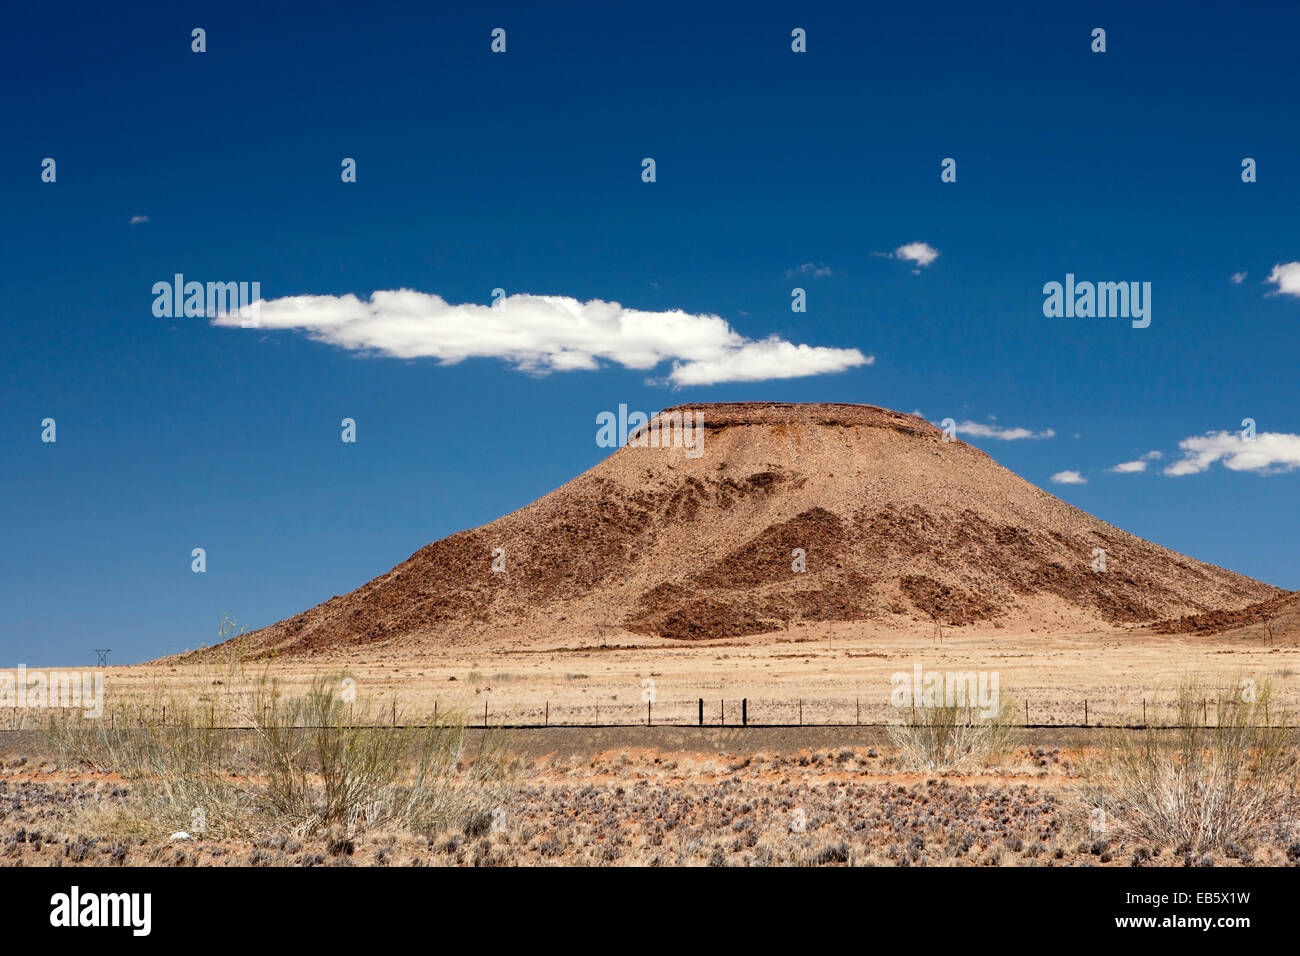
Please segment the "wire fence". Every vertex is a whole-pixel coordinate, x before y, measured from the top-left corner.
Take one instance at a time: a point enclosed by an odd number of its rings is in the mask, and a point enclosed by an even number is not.
[[[494,706],[490,698],[470,705],[461,700],[446,704],[435,702],[431,711],[416,714],[392,700],[390,708],[371,709],[355,726],[414,726],[451,720],[471,727],[530,728],[663,726],[668,727],[879,727],[916,722],[924,707],[895,707],[877,698],[797,698],[699,697],[634,702],[574,703],[570,700]],[[1186,726],[1187,703],[1146,698],[1132,703],[1080,699],[1076,703],[1020,701],[1015,704],[1015,717],[1001,713],[1002,720],[1023,728],[1129,728]],[[139,729],[177,724],[175,707],[169,720],[166,706],[105,707],[96,717],[75,709],[8,707],[7,723],[0,715],[0,730],[41,730],[55,717],[103,720],[110,728]],[[1236,703],[1203,698],[1195,726],[1217,727],[1221,708]],[[1261,726],[1290,727],[1287,712],[1263,703]],[[1000,715],[998,708],[973,705],[965,710],[985,719]],[[230,729],[250,728],[254,721],[227,724]]]

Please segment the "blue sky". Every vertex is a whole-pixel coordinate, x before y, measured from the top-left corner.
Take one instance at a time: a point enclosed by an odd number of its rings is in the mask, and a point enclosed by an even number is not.
[[[354,588],[433,540],[523,506],[600,460],[595,415],[624,403],[648,411],[691,400],[861,401],[958,421],[959,433],[1029,480],[1129,532],[1283,587],[1299,588],[1300,416],[1300,225],[1300,127],[1295,116],[1295,4],[1223,7],[1180,5],[1177,18],[1120,4],[1063,4],[993,14],[950,8],[775,5],[491,6],[458,12],[429,4],[116,8],[23,7],[0,40],[4,135],[0,164],[4,293],[0,433],[0,666],[93,663],[92,647],[111,647],[119,664],[214,642],[222,613],[256,628]],[[195,281],[259,281],[266,303],[262,328],[231,328],[204,317],[156,318],[152,285],[180,273]],[[1045,318],[1043,286],[1070,273],[1082,280],[1151,282],[1151,326],[1135,330],[1126,318]],[[372,292],[413,289],[405,325]],[[987,438],[965,422],[1052,437]],[[926,266],[896,254],[912,242],[939,252]],[[490,305],[495,287],[511,296],[497,314],[462,307]],[[1195,438],[1205,455],[1170,475]],[[1140,473],[1107,471],[1156,451]],[[357,420],[357,443],[340,442],[342,418]],[[957,160],[957,182],[940,182],[943,158]],[[793,28],[807,30],[807,53],[791,52]],[[806,289],[807,312],[791,312],[792,288]],[[191,572],[192,548],[206,549],[207,572]],[[206,29],[206,53],[191,52],[192,28]],[[43,418],[56,419],[57,443],[41,442]],[[489,50],[494,27],[506,29],[506,53]],[[343,158],[357,160],[357,182],[341,182]],[[1257,160],[1257,182],[1241,182],[1244,157]],[[1256,420],[1257,442],[1239,441],[1245,417]],[[1106,29],[1106,53],[1091,52],[1093,28]],[[642,182],[643,158],[655,159],[656,182]],[[42,182],[43,158],[56,160],[56,181]],[[368,347],[340,347],[347,331]]]

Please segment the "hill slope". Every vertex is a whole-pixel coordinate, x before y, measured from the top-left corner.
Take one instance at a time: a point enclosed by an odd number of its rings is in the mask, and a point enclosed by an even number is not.
[[[1260,641],[1269,644],[1300,644],[1300,592],[1282,592],[1261,602],[1237,609],[1216,610],[1158,623],[1152,627],[1157,633],[1191,634],[1225,634],[1229,637]]]
[[[1081,627],[1149,622],[1246,605],[1277,594],[1273,587],[1158,547],[1099,521],[1030,484],[965,442],[944,442],[942,432],[920,418],[866,405],[736,403],[682,406],[663,412],[701,412],[705,442],[698,458],[679,447],[626,447],[536,502],[488,524],[432,543],[389,572],[351,592],[248,636],[249,650],[310,653],[383,641],[467,640],[505,629],[522,634],[593,634],[598,623],[660,638],[697,639],[773,631],[802,620],[939,620],[950,625]],[[1106,571],[1091,570],[1097,547],[1106,551]],[[806,553],[806,572],[792,571],[796,548]],[[491,570],[497,548],[504,549],[504,573]]]

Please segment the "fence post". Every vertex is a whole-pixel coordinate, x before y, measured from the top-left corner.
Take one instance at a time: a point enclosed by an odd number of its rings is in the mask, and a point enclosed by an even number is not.
[[[725,699],[720,700],[720,722],[722,727],[725,727]]]
[[[651,701],[647,701],[647,726],[651,726],[651,709],[652,705]]]
[[[1088,720],[1088,710],[1087,701],[1085,698],[1084,703],[1085,718],[1084,725],[1088,726],[1089,721]]]
[[[1143,710],[1143,726],[1145,727],[1147,722],[1147,718],[1146,701],[1144,697],[1142,702]]]
[[[1028,727],[1029,725],[1029,704],[1026,698],[1025,705],[1025,726]]]
[[[699,714],[699,726],[702,727],[704,719],[704,701],[701,697],[699,700],[698,698]]]
[[[549,700],[547,700],[545,707],[544,726],[549,726]]]
[[[484,711],[484,721],[483,725],[486,729],[488,718],[488,702],[485,698]]]
[[[742,698],[742,727],[747,726],[747,698]]]

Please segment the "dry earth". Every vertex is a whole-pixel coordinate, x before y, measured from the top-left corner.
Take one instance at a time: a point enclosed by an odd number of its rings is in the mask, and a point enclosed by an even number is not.
[[[1014,632],[968,628],[945,630],[942,642],[924,625],[892,633],[862,623],[795,626],[788,632],[701,643],[664,641],[626,633],[611,635],[606,646],[577,635],[545,641],[503,637],[470,648],[422,646],[415,657],[400,646],[342,649],[331,656],[250,661],[245,668],[302,687],[319,675],[352,676],[361,698],[411,717],[457,709],[479,724],[486,704],[491,725],[643,723],[646,719],[645,680],[654,681],[653,720],[658,723],[696,724],[699,698],[705,699],[705,723],[739,723],[742,697],[749,699],[749,717],[754,723],[797,724],[801,699],[804,723],[889,723],[898,717],[889,703],[892,675],[920,663],[925,671],[997,671],[1001,694],[1028,708],[1028,724],[1083,725],[1086,699],[1089,723],[1126,724],[1141,722],[1145,698],[1149,721],[1168,715],[1159,708],[1185,681],[1213,688],[1239,688],[1243,678],[1272,685],[1278,709],[1300,715],[1300,634],[1277,635],[1270,643],[1254,629],[1213,634],[1157,634],[1145,629],[1112,629],[1087,633]],[[106,674],[107,712],[125,711],[129,701],[163,703],[168,697],[209,694],[229,664],[209,658],[109,669]],[[0,713],[0,728],[18,720],[39,721],[38,712]]]
[[[1000,768],[979,774],[915,773],[897,770],[888,746],[764,747],[763,730],[734,733],[729,750],[563,747],[529,759],[496,825],[485,817],[437,834],[331,832],[310,839],[278,834],[251,841],[147,838],[116,833],[106,812],[126,795],[126,785],[112,776],[67,771],[49,758],[10,756],[0,759],[0,865],[305,866],[334,865],[701,865],[1144,866],[1300,864],[1300,820],[1284,819],[1224,853],[1192,856],[1096,832],[1077,791],[1079,762],[1089,751],[1051,743],[1019,747]]]

